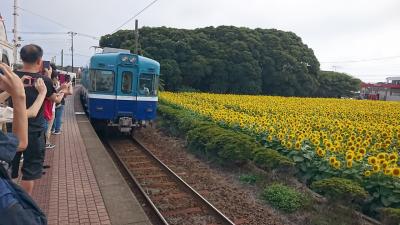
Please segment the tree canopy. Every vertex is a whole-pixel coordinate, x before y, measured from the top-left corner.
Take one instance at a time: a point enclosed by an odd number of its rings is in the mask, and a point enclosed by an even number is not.
[[[272,29],[253,29],[229,26],[222,26],[218,27],[208,27],[191,30],[161,27],[154,28],[146,27],[140,28],[140,51],[143,55],[159,61],[161,65],[161,77],[164,81],[166,90],[175,91],[185,89],[195,89],[201,91],[220,93],[260,94],[288,96],[317,96],[332,97],[345,94],[358,89],[359,81],[347,75],[331,72],[320,72],[319,63],[313,52],[313,50],[303,43],[300,37],[293,33]],[[134,33],[130,30],[121,30],[111,35],[104,35],[100,41],[100,47],[110,47],[134,50]]]
[[[320,71],[319,80],[320,84],[315,96],[326,97],[343,97],[347,96],[351,97],[354,96],[354,92],[359,90],[361,82],[359,79],[353,77],[346,74],[330,71]]]

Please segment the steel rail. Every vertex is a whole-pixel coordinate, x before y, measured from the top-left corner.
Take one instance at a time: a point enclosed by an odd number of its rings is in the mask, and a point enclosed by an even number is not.
[[[111,153],[117,161],[117,164],[119,164],[121,169],[128,175],[128,178],[135,186],[140,192],[142,196],[153,211],[153,212],[157,217],[162,224],[165,225],[170,225],[155,205],[142,187],[139,182],[132,173],[129,169],[127,165],[116,152],[115,148],[108,142],[106,142],[107,146],[111,149]]]
[[[199,200],[204,204],[218,217],[225,223],[231,225],[236,225],[230,219],[221,212],[207,200],[200,194],[187,183],[178,175],[174,172],[165,164],[159,159],[146,147],[139,141],[135,138],[132,135],[132,142],[133,142],[140,146],[144,153],[151,157],[152,158],[168,173],[176,180],[180,183],[182,187],[186,188],[188,190]]]

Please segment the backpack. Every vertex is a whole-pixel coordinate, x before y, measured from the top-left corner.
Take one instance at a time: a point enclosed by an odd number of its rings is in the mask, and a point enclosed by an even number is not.
[[[43,212],[29,195],[20,187],[11,180],[5,168],[0,165],[0,181],[3,187],[0,191],[0,225],[47,225],[47,218]]]

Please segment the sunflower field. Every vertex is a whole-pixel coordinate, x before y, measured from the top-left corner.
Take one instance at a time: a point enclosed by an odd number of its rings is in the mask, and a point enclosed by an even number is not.
[[[306,98],[288,97],[235,95],[196,93],[179,93],[163,92],[160,96],[161,104],[169,104],[194,113],[200,117],[218,124],[223,127],[243,132],[254,137],[265,146],[276,150],[281,154],[288,157],[295,162],[300,178],[307,184],[329,177],[341,177],[351,179],[361,184],[372,195],[369,204],[372,208],[382,206],[400,208],[400,163],[399,159],[400,141],[400,103],[396,102],[368,101],[341,99]]]

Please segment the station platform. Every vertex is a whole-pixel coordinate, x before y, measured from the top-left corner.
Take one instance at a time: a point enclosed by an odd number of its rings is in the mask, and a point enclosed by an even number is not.
[[[66,103],[64,112],[62,132],[60,135],[52,135],[52,142],[57,146],[53,149],[46,151],[45,164],[50,166],[42,178],[36,181],[33,192],[33,198],[43,210],[47,216],[49,225],[79,224],[146,225],[151,224],[139,203],[121,174],[99,139],[83,111],[79,98],[79,86],[75,90],[75,96],[66,97]]]

